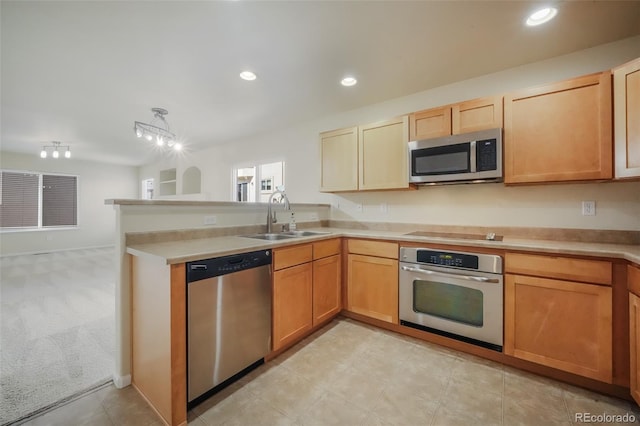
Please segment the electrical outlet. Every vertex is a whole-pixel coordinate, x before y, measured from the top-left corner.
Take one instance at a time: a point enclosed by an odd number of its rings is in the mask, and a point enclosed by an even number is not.
[[[388,204],[386,203],[381,203],[380,206],[380,212],[383,213],[388,213]]]
[[[310,220],[314,220],[313,221],[320,219],[319,218],[317,213],[311,213],[310,216]]]
[[[208,215],[204,217],[204,224],[207,225],[212,225],[216,224],[217,220],[216,216],[214,215]]]
[[[596,205],[595,201],[582,201],[582,215],[587,216],[595,216],[596,214]]]
[[[362,212],[363,210],[363,205],[361,203],[357,203],[359,204],[356,204],[355,208],[357,212]]]

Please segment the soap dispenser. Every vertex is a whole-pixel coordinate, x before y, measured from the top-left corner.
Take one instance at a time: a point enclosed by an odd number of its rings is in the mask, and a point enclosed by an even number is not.
[[[292,210],[290,217],[289,224],[289,229],[290,231],[294,231],[298,228],[297,227],[295,219],[295,214]]]

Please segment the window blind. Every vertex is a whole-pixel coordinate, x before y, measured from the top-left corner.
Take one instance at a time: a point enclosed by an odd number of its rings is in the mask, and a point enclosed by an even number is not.
[[[51,175],[43,175],[42,190],[42,227],[55,226],[77,226],[77,177],[73,176]]]
[[[0,173],[0,184],[2,192],[0,198],[0,225],[2,228],[25,227],[38,227],[39,174],[20,172],[3,172]]]

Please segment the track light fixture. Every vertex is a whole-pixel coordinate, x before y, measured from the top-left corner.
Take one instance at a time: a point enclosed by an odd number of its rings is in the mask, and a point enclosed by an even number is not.
[[[61,149],[66,149],[63,156],[67,159],[71,157],[70,146],[62,146],[61,143],[62,142],[54,141],[53,140],[52,145],[44,145],[40,154],[40,157],[44,159],[48,157],[48,150],[51,150],[51,156],[55,159],[59,158]]]
[[[182,145],[175,140],[176,138],[175,134],[170,131],[169,125],[165,118],[168,113],[167,109],[159,108],[152,108],[151,110],[154,114],[154,118],[150,124],[144,123],[137,121],[134,122],[134,131],[137,137],[146,139],[148,141],[154,141],[157,146],[162,147],[166,145],[176,151],[180,151],[182,149]]]

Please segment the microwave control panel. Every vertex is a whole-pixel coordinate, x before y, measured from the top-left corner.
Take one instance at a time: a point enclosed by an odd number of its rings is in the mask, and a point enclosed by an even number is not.
[[[496,170],[497,168],[497,157],[496,153],[497,147],[497,143],[496,139],[490,139],[486,140],[480,140],[476,142],[477,150],[476,165],[476,169],[478,172]]]

